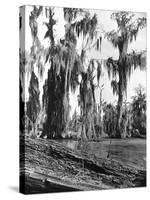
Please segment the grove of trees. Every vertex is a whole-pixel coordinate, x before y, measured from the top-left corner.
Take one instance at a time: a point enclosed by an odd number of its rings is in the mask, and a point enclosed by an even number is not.
[[[140,85],[136,90],[131,102],[126,102],[128,81],[131,75],[136,69],[145,70],[146,66],[146,54],[145,50],[128,52],[128,46],[137,38],[138,32],[146,26],[146,18],[135,18],[134,14],[127,12],[117,12],[112,14],[111,17],[117,24],[117,29],[110,32],[102,32],[99,27],[98,19],[96,14],[91,14],[88,10],[72,8],[63,8],[65,25],[64,28],[65,32],[64,37],[56,40],[55,34],[55,27],[58,22],[55,18],[55,8],[48,8],[34,5],[29,17],[29,26],[31,31],[32,41],[31,49],[29,53],[23,52],[20,53],[20,68],[21,86],[23,86],[24,74],[28,72],[30,79],[28,89],[29,97],[27,102],[25,102],[26,108],[26,113],[33,126],[36,135],[39,135],[38,127],[40,126],[42,130],[40,137],[46,137],[50,139],[62,138],[62,135],[72,129],[76,132],[80,132],[80,136],[82,140],[97,140],[103,135],[110,137],[124,138],[127,137],[146,135],[146,95],[144,90]],[[102,59],[88,58],[88,52],[92,49],[98,52],[101,58],[102,41],[106,38],[119,52],[117,61],[111,57],[107,59],[105,67],[107,70],[113,93],[118,97],[117,105],[105,102],[102,98],[102,91],[105,86],[105,84],[100,88],[99,82],[102,78]],[[38,19],[42,13],[49,21],[43,23],[47,29],[43,40],[48,39],[48,49],[43,46],[38,36]],[[79,87],[78,105],[80,109],[80,113],[75,112],[71,119],[69,116],[70,110],[70,99],[69,97],[70,91],[74,94]],[[47,77],[43,86],[43,91],[42,102],[40,102],[39,97],[40,92],[39,83],[43,76],[45,64],[49,65]],[[99,90],[99,103],[96,102],[95,92]],[[80,41],[80,52],[77,47]],[[38,75],[34,74],[37,67]],[[28,64],[28,68],[22,69]]]

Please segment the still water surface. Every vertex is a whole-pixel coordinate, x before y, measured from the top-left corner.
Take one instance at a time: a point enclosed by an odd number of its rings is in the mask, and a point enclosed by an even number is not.
[[[144,139],[103,139],[102,141],[96,142],[88,142],[83,145],[81,145],[79,141],[72,140],[68,139],[63,139],[65,140],[59,140],[60,143],[65,146],[76,151],[82,152],[82,151],[95,156],[95,158],[107,158],[108,156],[108,151],[109,153],[109,158],[115,160],[116,160],[124,164],[132,166],[141,169],[146,169],[146,140]]]

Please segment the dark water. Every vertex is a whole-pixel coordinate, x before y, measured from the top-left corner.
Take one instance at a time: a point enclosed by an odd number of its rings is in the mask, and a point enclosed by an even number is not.
[[[146,140],[144,139],[103,139],[102,141],[96,142],[87,142],[82,145],[77,141],[67,139],[63,140],[59,140],[60,143],[67,147],[76,151],[85,152],[86,152],[92,156],[99,158],[107,158],[109,153],[109,158],[115,160],[116,160],[124,164],[132,166],[141,169],[146,169]]]

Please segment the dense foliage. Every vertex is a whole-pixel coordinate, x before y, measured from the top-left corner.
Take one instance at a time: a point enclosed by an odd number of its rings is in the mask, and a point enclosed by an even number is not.
[[[98,140],[101,136],[116,137],[126,137],[146,135],[146,96],[144,91],[140,88],[137,89],[135,95],[130,103],[126,101],[127,85],[132,71],[138,67],[142,70],[146,68],[146,59],[145,51],[137,52],[136,51],[128,52],[128,46],[136,39],[138,32],[146,26],[146,18],[141,18],[135,19],[135,16],[127,12],[117,12],[112,14],[111,18],[117,22],[117,29],[105,34],[105,38],[112,43],[113,47],[118,49],[119,55],[118,60],[113,60],[113,57],[107,59],[106,64],[108,75],[110,79],[113,94],[118,96],[118,101],[116,105],[105,102],[102,98],[102,91],[106,84],[100,85],[102,74],[102,61],[92,58],[88,59],[87,53],[92,49],[96,50],[101,55],[101,50],[102,36],[98,26],[98,21],[96,13],[92,15],[89,11],[81,9],[63,8],[65,27],[64,25],[65,32],[64,37],[56,41],[55,34],[55,27],[58,23],[55,19],[55,8],[43,8],[39,6],[34,6],[29,17],[29,25],[31,30],[32,42],[31,50],[28,54],[20,52],[20,75],[22,90],[24,86],[23,83],[25,78],[23,73],[27,73],[29,81],[28,92],[29,90],[29,97],[26,103],[27,109],[25,113],[30,121],[31,129],[35,131],[38,136],[38,126],[42,131],[41,137],[56,138],[66,137],[70,130],[74,132],[76,136],[81,138],[81,140]],[[48,40],[49,48],[44,48],[38,37],[38,19],[44,12],[48,21],[43,23],[47,29],[43,39]],[[69,96],[70,92],[75,93],[79,87],[78,104],[81,113],[74,112],[74,114],[70,119],[70,103]],[[42,103],[39,98],[40,93],[39,88],[39,83],[43,76],[45,65],[47,63],[49,67],[43,90]],[[99,103],[96,102],[95,91],[99,91]],[[81,51],[77,50],[77,45],[80,40],[81,46]],[[22,91],[22,99],[24,92],[26,91]]]
[[[145,52],[136,52],[134,51],[130,53],[128,53],[128,48],[129,44],[133,42],[133,40],[136,40],[137,35],[140,29],[144,28],[146,24],[146,20],[147,19],[143,18],[134,19],[134,15],[128,12],[119,12],[111,14],[112,19],[116,21],[117,25],[117,31],[112,31],[106,34],[107,39],[111,42],[115,49],[116,48],[117,48],[119,52],[119,56],[118,60],[114,60],[110,57],[107,61],[107,66],[109,78],[112,74],[112,79],[111,85],[113,89],[113,93],[116,93],[118,96],[117,114],[116,137],[126,137],[126,129],[122,129],[121,123],[122,125],[123,121],[123,102],[125,98],[127,87],[128,79],[130,78],[132,70],[137,68],[144,69],[146,65],[145,54]]]

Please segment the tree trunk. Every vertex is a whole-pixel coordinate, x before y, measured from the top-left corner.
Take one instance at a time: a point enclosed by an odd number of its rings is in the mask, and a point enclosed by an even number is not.
[[[100,131],[99,135],[100,134],[99,136],[101,136],[103,131],[102,118],[101,120],[102,106],[102,88],[100,88],[100,103],[99,116],[99,121]]]
[[[87,141],[88,139],[86,129],[87,124],[86,126],[87,119],[86,121],[86,114],[84,109],[82,113],[83,113],[82,119],[82,123],[81,134],[81,140],[83,141]]]
[[[119,79],[120,77],[119,84],[119,92],[118,101],[117,110],[118,108],[117,117],[117,121],[116,136],[118,138],[122,138],[122,129],[121,125],[122,119],[122,114],[123,110],[122,112],[123,107],[122,109],[123,101],[123,93],[121,85],[122,85],[122,74],[120,74]]]
[[[64,83],[64,73],[61,69],[61,78],[56,74],[55,65],[53,58],[53,56],[51,56],[50,63],[50,69],[48,70],[47,89],[44,95],[45,100],[46,98],[45,105],[47,118],[45,123],[44,125],[43,132],[41,136],[42,137],[46,135],[48,139],[57,138],[61,138],[61,134],[63,131],[65,125],[64,124],[64,103],[63,105],[65,91],[64,86],[65,88],[63,81]],[[50,48],[52,52],[52,50],[54,50],[55,43],[54,38],[53,27],[55,24],[53,18],[54,13],[53,12],[50,8],[49,10],[49,27],[50,25],[49,33],[49,37],[51,44]]]
[[[128,41],[124,41],[123,46],[120,50],[119,48],[119,63],[118,61],[119,69],[119,80],[118,87],[119,91],[117,92],[119,92],[118,97],[118,104],[117,108],[118,106],[117,120],[116,137],[121,138],[125,137],[124,136],[123,131],[122,121],[123,107],[122,108],[123,104],[123,99],[126,88],[126,84],[128,84],[123,82],[125,82],[127,77],[124,76],[124,74],[126,75],[125,76],[127,76],[128,75],[124,73],[123,74],[124,71],[127,66],[126,65],[126,58],[128,45]]]

